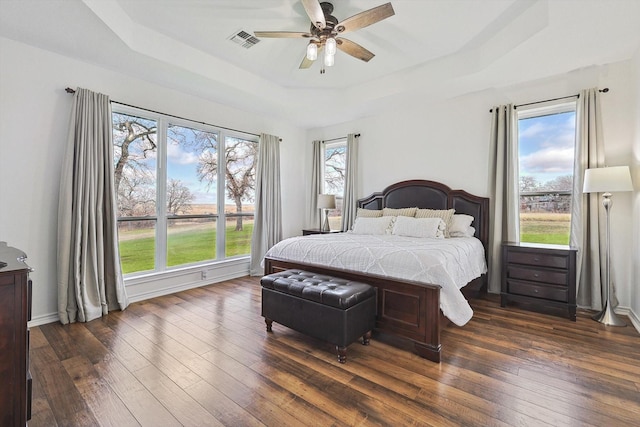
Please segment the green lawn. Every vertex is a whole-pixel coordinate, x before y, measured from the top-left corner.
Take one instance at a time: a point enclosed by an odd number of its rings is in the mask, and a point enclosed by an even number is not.
[[[168,236],[167,263],[169,267],[214,259],[216,255],[216,233],[212,226],[206,227],[189,228],[183,231],[179,230],[172,230]],[[119,241],[119,246],[122,269],[124,274],[135,272],[154,270],[155,254],[155,237],[148,237],[149,233],[143,233],[132,231],[142,236],[133,238],[129,235]],[[231,257],[250,253],[250,246],[253,224],[244,224],[242,231],[235,231],[235,222],[231,225],[226,227],[226,245],[225,252],[227,257]],[[121,238],[125,234],[121,230]]]
[[[544,213],[520,213],[520,238],[521,242],[567,245],[569,244],[570,228],[570,214]]]

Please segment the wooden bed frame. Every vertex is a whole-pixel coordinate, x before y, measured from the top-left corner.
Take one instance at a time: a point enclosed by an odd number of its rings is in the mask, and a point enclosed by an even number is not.
[[[376,330],[412,340],[417,354],[435,362],[440,362],[441,351],[440,334],[441,328],[449,321],[440,312],[440,286],[390,278],[354,271],[330,268],[268,257],[265,260],[265,275],[293,268],[297,268],[322,274],[327,274],[368,283],[378,288]],[[455,209],[457,214],[466,214],[474,217],[475,236],[483,243],[486,258],[488,253],[489,227],[489,199],[473,195],[461,190],[452,190],[447,186],[438,182],[423,180],[410,180],[393,184],[384,189],[358,201],[358,208],[373,209],[413,207],[435,209]],[[486,274],[465,285],[463,289],[465,296],[486,292],[487,286]]]

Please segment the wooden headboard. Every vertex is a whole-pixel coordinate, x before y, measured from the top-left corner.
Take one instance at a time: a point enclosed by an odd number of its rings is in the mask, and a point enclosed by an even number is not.
[[[386,187],[383,191],[374,193],[367,197],[358,200],[358,208],[379,210],[385,207],[392,208],[417,207],[424,209],[455,209],[457,214],[466,214],[475,217],[472,225],[476,230],[475,235],[483,244],[485,248],[485,257],[488,253],[489,229],[489,198],[479,197],[462,190],[453,190],[444,184],[426,180],[409,180],[396,183]]]

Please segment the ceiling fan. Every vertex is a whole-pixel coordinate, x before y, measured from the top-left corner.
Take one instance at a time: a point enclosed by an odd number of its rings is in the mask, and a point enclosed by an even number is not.
[[[324,66],[328,67],[334,65],[334,55],[338,49],[354,57],[366,62],[372,59],[375,55],[364,47],[350,40],[337,36],[344,33],[366,27],[394,15],[394,11],[390,2],[354,15],[340,22],[332,14],[334,7],[330,2],[320,2],[316,0],[301,0],[305,10],[311,20],[310,32],[275,31],[254,31],[255,36],[259,38],[306,38],[310,39],[305,56],[298,68],[305,69],[311,67],[320,53],[324,52],[323,66],[320,72],[324,74]]]

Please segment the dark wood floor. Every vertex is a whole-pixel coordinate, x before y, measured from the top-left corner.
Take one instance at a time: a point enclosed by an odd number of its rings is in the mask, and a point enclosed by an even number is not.
[[[640,336],[633,327],[617,328],[601,326],[579,310],[577,322],[511,307],[502,309],[495,298],[471,301],[476,315],[465,327],[448,326],[442,333],[443,363],[432,363],[374,336],[370,347],[355,343],[348,347],[348,363],[338,364],[332,346],[274,324],[274,334],[267,334],[260,312],[260,286],[257,278],[243,278],[133,304],[128,309],[85,324],[62,326],[57,323],[31,328],[31,369],[34,380],[33,416],[29,426],[167,426],[324,425],[539,426],[640,426]]]

